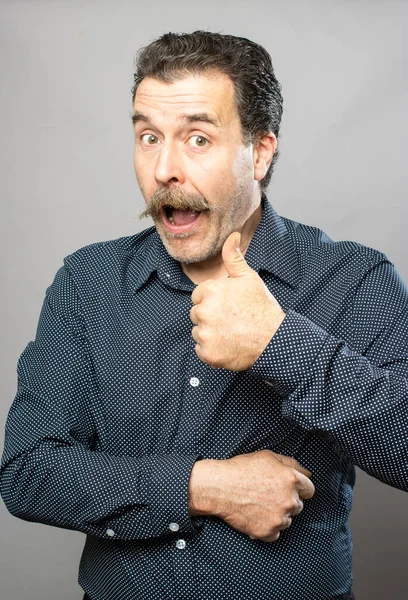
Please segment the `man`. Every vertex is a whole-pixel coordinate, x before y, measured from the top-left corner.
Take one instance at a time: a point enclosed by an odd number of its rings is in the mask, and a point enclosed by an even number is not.
[[[68,256],[47,292],[35,341],[28,344],[20,359],[18,392],[8,419],[1,488],[8,509],[18,517],[82,531],[88,535],[80,567],[80,583],[91,600],[167,599],[294,600],[351,599],[351,538],[348,524],[355,464],[390,485],[407,490],[408,364],[408,293],[389,261],[379,252],[348,242],[335,243],[318,230],[278,217],[264,196],[276,157],[283,98],[267,51],[246,39],[203,32],[168,34],[143,49],[138,58],[134,90],[135,172],[155,227],[131,237],[90,245]]]

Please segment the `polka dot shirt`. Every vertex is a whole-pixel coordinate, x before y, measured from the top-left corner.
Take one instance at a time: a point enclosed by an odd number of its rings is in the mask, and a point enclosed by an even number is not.
[[[90,245],[67,256],[46,293],[35,339],[26,346],[18,362],[18,390],[7,421],[0,490],[10,512],[21,518],[87,533],[78,580],[92,600],[322,600],[347,598],[352,586],[352,544],[348,522],[356,465],[393,487],[408,490],[407,446],[408,418],[408,294],[395,269],[383,254],[350,242],[334,242],[319,230],[279,217],[264,198],[263,216],[246,254],[249,265],[257,271],[287,314],[280,328],[256,363],[245,373],[210,368],[196,357],[189,316],[193,285],[165,250],[154,227],[133,236]],[[312,472],[316,494],[274,544],[251,539],[215,517],[190,518],[187,506],[188,477],[195,461],[202,458],[224,459],[265,448],[293,457]]]

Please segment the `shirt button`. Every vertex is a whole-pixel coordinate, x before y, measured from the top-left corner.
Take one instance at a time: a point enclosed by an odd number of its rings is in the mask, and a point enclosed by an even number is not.
[[[106,531],[106,535],[110,536],[108,537],[113,537],[115,534],[115,532],[111,529],[107,529]]]
[[[184,549],[186,547],[186,543],[184,539],[180,539],[176,541],[176,547],[179,549]]]
[[[198,378],[196,377],[191,377],[190,381],[190,385],[193,387],[197,387],[199,384],[200,383]]]
[[[169,529],[174,532],[177,532],[179,529],[179,525],[176,523],[170,523],[169,525]]]

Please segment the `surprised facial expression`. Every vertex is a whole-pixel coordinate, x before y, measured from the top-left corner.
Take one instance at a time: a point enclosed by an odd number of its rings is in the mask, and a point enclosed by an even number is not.
[[[209,74],[185,77],[168,84],[151,78],[143,79],[137,90],[134,105],[135,150],[134,163],[137,180],[147,205],[146,213],[151,215],[167,251],[177,260],[185,264],[201,262],[218,255],[226,238],[232,231],[241,231],[260,203],[259,185],[254,176],[254,156],[252,144],[244,144],[240,120],[237,112],[232,80],[224,74],[215,72]]]

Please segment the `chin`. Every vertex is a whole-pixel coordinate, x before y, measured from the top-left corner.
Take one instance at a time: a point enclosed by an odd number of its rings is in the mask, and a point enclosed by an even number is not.
[[[199,263],[213,257],[220,252],[219,248],[213,248],[213,247],[206,249],[201,246],[193,248],[184,247],[186,248],[177,247],[179,244],[174,244],[174,240],[170,241],[162,238],[163,243],[169,255],[177,261],[184,264],[190,264]]]

